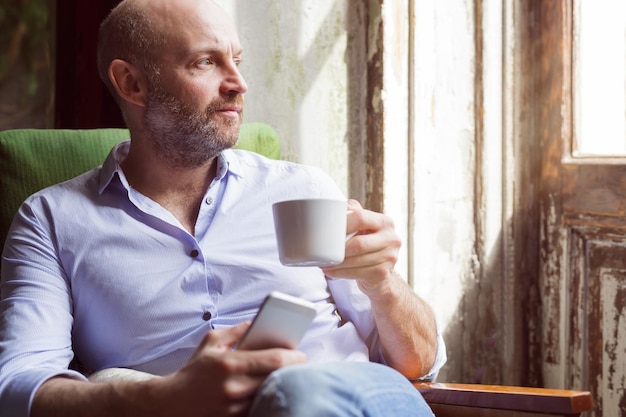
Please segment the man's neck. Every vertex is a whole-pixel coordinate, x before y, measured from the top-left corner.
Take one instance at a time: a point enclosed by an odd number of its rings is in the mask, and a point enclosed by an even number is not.
[[[188,232],[193,234],[199,210],[208,187],[216,176],[217,166],[217,158],[214,158],[201,166],[192,168],[183,168],[173,167],[155,157],[147,158],[145,153],[142,157],[137,157],[132,153],[132,144],[128,155],[120,165],[131,187],[159,204],[175,216]]]

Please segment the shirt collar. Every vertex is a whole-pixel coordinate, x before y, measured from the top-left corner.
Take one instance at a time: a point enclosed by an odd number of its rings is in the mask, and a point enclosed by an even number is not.
[[[101,195],[109,185],[116,173],[125,187],[130,188],[120,165],[128,153],[131,141],[127,140],[116,145],[111,151],[102,165],[99,181],[99,187],[98,191]],[[218,156],[218,162],[216,180],[222,180],[229,172],[239,177],[243,176],[241,162],[237,156],[237,154],[230,149],[222,151]]]

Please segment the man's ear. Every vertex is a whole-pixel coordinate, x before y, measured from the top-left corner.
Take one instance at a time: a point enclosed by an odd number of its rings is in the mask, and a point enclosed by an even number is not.
[[[108,74],[112,84],[116,90],[118,95],[124,100],[139,106],[144,106],[147,92],[146,87],[145,78],[141,72],[133,65],[121,59],[115,59],[110,63]]]

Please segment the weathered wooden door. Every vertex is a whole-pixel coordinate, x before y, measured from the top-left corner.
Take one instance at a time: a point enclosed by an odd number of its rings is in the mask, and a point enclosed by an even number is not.
[[[586,116],[576,111],[576,95],[580,93],[576,70],[577,38],[576,24],[577,0],[528,1],[529,34],[526,52],[528,74],[524,107],[529,112],[528,139],[536,148],[539,220],[539,303],[535,307],[538,320],[537,339],[540,345],[540,376],[543,385],[589,389],[594,397],[593,417],[626,416],[626,254],[626,158],[609,154],[601,156],[578,156],[579,138],[577,118]],[[623,130],[607,133],[618,135],[625,142]],[[624,51],[606,51],[619,54],[624,61]],[[607,102],[599,101],[594,105],[606,107]],[[598,125],[598,134],[608,134]],[[613,13],[604,5],[605,13]]]

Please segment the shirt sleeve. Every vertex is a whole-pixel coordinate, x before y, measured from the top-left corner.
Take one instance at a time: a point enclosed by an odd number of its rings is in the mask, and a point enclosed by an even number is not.
[[[387,364],[382,353],[382,348],[374,319],[371,313],[371,304],[367,296],[360,291],[355,281],[346,279],[328,279],[329,286],[338,310],[343,319],[351,321],[355,326],[362,340],[366,341],[370,354],[370,360],[379,363]],[[447,360],[446,348],[439,322],[437,322],[437,346],[436,357],[433,365],[429,371],[424,375],[417,379],[423,381],[434,381],[440,370]]]
[[[80,373],[68,370],[68,365],[73,357],[71,331],[73,321],[70,288],[56,255],[56,249],[49,239],[50,231],[43,227],[31,206],[24,203],[13,221],[2,255],[0,297],[0,415],[19,417],[29,417],[32,398],[39,386],[49,378],[62,375],[73,378],[85,379]],[[46,211],[39,205],[39,212]]]

